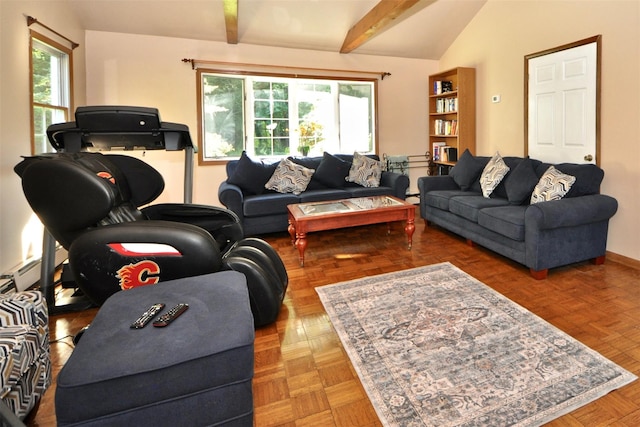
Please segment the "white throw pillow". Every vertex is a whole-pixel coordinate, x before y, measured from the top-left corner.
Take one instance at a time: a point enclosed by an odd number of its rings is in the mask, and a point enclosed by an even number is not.
[[[315,171],[314,169],[310,169],[295,163],[286,157],[280,161],[269,181],[265,185],[265,189],[273,190],[282,193],[291,193],[298,195],[306,189]]]
[[[382,167],[379,161],[377,161],[359,153],[355,152],[354,153],[353,161],[348,176],[346,177],[346,181],[355,183],[365,187],[379,187],[382,174]]]
[[[540,202],[555,200],[559,200],[565,196],[577,179],[573,176],[562,173],[553,166],[550,166],[542,176],[534,189],[531,197],[530,204],[534,204]]]
[[[492,157],[483,170],[480,180],[481,189],[484,197],[489,198],[494,189],[497,187],[510,170],[498,152]]]

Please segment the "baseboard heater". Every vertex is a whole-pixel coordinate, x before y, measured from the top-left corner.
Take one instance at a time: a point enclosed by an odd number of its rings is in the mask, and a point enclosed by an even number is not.
[[[17,291],[23,291],[31,287],[40,281],[42,262],[41,258],[29,260],[16,266],[1,277],[12,280]],[[67,258],[67,251],[60,246],[57,245],[55,255],[55,265],[57,266],[63,263]]]

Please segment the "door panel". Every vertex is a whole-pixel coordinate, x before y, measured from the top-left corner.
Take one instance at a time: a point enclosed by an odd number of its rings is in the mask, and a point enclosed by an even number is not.
[[[598,45],[596,41],[565,48],[559,48],[548,53],[530,55],[526,57],[527,61],[527,137],[526,153],[533,158],[552,163],[566,162],[579,163],[598,163],[598,146],[597,105],[599,101],[598,90]]]

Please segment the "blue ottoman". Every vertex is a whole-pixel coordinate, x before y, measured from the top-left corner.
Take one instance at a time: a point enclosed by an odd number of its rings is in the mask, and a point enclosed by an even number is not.
[[[117,293],[110,297],[100,309],[91,325],[83,335],[58,377],[55,399],[58,426],[207,426],[211,425],[252,426],[253,420],[252,382],[254,358],[254,327],[245,276],[232,270],[205,275],[164,282]],[[164,314],[178,303],[188,303],[190,308],[167,327],[157,328],[150,323],[142,329],[131,329],[129,325],[154,303],[165,303]]]

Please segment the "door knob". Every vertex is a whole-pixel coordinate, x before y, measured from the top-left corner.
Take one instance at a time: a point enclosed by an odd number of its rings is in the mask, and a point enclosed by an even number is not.
[[[593,156],[590,154],[586,155],[585,154],[584,159],[585,161],[590,162],[593,160]]]

